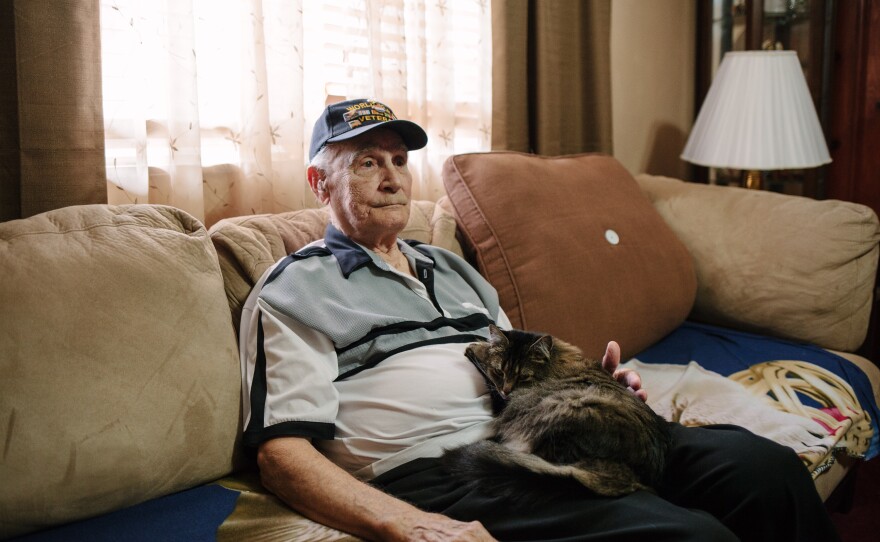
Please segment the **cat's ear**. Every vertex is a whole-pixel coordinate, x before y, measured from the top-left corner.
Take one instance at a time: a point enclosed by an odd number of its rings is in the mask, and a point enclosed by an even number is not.
[[[508,343],[508,339],[506,334],[500,328],[495,325],[490,323],[489,325],[490,337],[490,341],[493,343],[502,345],[506,346]]]
[[[530,348],[536,352],[539,357],[534,360],[542,363],[550,359],[553,346],[553,338],[549,335],[544,335],[539,338]]]

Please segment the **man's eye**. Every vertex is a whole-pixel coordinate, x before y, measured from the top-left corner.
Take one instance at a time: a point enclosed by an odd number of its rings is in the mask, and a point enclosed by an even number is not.
[[[369,168],[374,166],[375,164],[375,162],[374,161],[370,159],[371,160],[366,160],[362,163],[362,167],[367,167]]]
[[[399,158],[395,158],[394,162],[396,166],[401,167],[405,166],[407,163],[407,161],[405,157],[397,157]]]

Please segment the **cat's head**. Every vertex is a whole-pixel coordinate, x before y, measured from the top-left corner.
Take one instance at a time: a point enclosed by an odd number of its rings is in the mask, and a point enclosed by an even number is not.
[[[489,341],[482,343],[477,343],[468,347],[467,351],[468,357],[477,362],[500,394],[505,398],[516,388],[528,386],[543,379],[550,370],[550,361],[553,350],[553,340],[551,336],[516,330],[503,330],[491,324]]]

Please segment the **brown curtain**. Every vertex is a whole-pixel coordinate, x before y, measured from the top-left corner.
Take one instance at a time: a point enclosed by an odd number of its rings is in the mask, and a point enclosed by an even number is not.
[[[548,155],[557,155],[584,152],[612,152],[610,56],[610,32],[611,0],[493,0],[492,5],[493,60],[493,115],[492,148],[498,150],[513,150]]]
[[[98,0],[1,0],[0,5],[0,221],[25,217],[69,205],[107,202],[101,89],[100,14]]]

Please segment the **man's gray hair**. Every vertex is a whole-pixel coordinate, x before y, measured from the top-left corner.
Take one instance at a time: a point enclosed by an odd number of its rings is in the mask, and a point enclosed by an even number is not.
[[[314,158],[310,161],[309,165],[314,167],[320,171],[323,176],[326,176],[332,157],[332,150],[330,150],[331,144],[325,144],[316,154]]]

